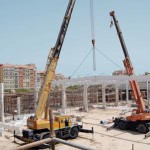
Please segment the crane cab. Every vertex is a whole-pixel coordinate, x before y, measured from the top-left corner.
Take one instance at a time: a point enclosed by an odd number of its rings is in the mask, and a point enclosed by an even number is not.
[[[45,119],[41,119],[35,120],[34,118],[30,117],[27,119],[27,127],[30,129],[38,130],[43,129],[50,129],[50,124],[49,120]],[[69,116],[55,116],[54,119],[54,123],[53,121],[54,126],[54,130],[60,129],[70,126],[72,126],[72,118]]]
[[[23,141],[25,141],[24,139],[35,141],[50,137],[50,122],[46,119],[40,119],[36,120],[30,117],[27,119],[28,127],[28,128],[23,130]],[[73,123],[71,116],[63,115],[65,116],[55,116],[53,121],[54,129],[56,137],[64,139],[65,138],[74,138],[78,137],[78,134],[82,127],[83,126],[76,124],[78,123]]]

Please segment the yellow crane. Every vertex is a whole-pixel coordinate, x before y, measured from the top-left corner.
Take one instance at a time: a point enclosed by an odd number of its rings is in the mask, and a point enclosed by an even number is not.
[[[27,120],[27,128],[22,131],[22,137],[15,135],[15,137],[27,142],[35,141],[43,139],[50,137],[50,126],[46,104],[48,99],[49,94],[51,90],[51,85],[55,72],[55,71],[59,57],[61,50],[65,37],[67,31],[71,16],[75,3],[76,0],[70,0],[63,20],[58,37],[54,48],[51,49],[49,54],[48,57],[45,71],[45,75],[43,81],[43,83],[40,90],[40,94],[37,107],[36,112],[34,116],[30,116]],[[93,133],[93,130],[90,130],[82,129],[82,126],[72,122],[72,118],[70,116],[64,115],[66,116],[55,116],[53,124],[56,137],[61,138],[74,138],[78,137],[78,133],[81,132]]]

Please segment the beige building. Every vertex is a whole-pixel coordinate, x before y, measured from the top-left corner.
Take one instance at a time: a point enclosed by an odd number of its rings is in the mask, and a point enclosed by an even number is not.
[[[125,70],[118,70],[116,71],[115,71],[111,74],[114,75],[127,75]]]
[[[41,85],[43,81],[44,71],[37,71],[36,80],[36,85],[37,89],[40,89]],[[61,80],[66,78],[63,76],[63,75],[59,73],[60,74],[55,74],[54,78],[52,79],[55,80]]]
[[[42,84],[43,80],[44,71],[37,71],[36,78],[36,88],[39,90]]]
[[[35,64],[20,65],[4,64],[0,64],[0,83],[4,83],[4,89],[33,89],[35,85],[36,66],[35,65]]]

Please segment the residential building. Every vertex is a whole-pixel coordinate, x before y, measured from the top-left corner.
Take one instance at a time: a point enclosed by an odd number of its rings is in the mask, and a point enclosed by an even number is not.
[[[44,71],[37,71],[36,80],[36,85],[37,89],[40,89],[41,85],[43,81],[43,79]],[[55,74],[54,78],[52,79],[55,80],[61,80],[66,78],[63,76],[63,75],[59,73],[60,74]]]
[[[36,78],[36,88],[39,90],[43,81],[43,79],[44,71],[37,71]]]
[[[150,72],[145,72],[145,75],[150,75]]]
[[[54,80],[60,80],[65,79],[64,75],[60,74],[62,73],[57,73],[56,75],[55,73]]]
[[[33,89],[35,85],[36,68],[35,64],[20,65],[4,64],[0,64],[0,82],[3,83],[4,83],[4,89],[11,89],[9,90],[16,89]]]
[[[115,71],[111,74],[114,75],[126,75],[126,71],[124,70],[118,70],[116,71]]]

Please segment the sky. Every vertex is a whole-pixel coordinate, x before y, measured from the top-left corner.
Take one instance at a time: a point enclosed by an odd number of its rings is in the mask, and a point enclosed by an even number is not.
[[[56,73],[61,73],[66,76],[79,77],[77,76],[100,75],[111,75],[113,71],[117,70],[124,69],[123,62],[124,57],[116,31],[115,27],[110,28],[111,17],[109,16],[109,12],[113,10],[115,11],[116,17],[119,22],[133,66],[137,75],[142,74],[146,72],[150,72],[150,8],[149,10],[150,0],[94,0],[95,39],[96,41],[96,71],[93,70],[93,57],[92,53],[88,54],[92,49],[91,38],[90,8],[90,0],[76,0],[76,2],[65,39],[57,66]],[[37,70],[44,70],[48,54],[50,49],[55,46],[56,41],[69,0],[0,0],[0,63],[3,64],[7,63],[14,64],[21,64],[23,65],[31,63],[36,64]],[[115,62],[115,64],[111,62]]]

